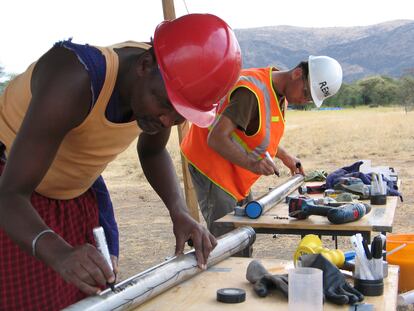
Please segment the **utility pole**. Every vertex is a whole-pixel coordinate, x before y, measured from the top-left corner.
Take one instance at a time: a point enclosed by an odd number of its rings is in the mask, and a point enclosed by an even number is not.
[[[198,204],[195,193],[194,187],[192,183],[186,159],[181,155],[181,159],[184,187],[186,202],[188,208],[191,215],[195,220],[199,222],[199,217]],[[174,4],[174,0],[162,0],[162,4],[163,10],[164,20],[171,20],[176,18]],[[189,127],[188,121],[185,121],[182,125],[177,126],[179,141],[180,145],[183,138],[188,131]]]

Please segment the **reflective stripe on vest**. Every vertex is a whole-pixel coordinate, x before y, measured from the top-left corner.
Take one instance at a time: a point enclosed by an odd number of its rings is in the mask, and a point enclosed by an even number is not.
[[[259,117],[259,126],[256,133],[252,135],[247,135],[241,130],[237,129],[233,131],[230,137],[234,144],[249,156],[255,159],[263,157],[266,150],[272,157],[276,154],[278,145],[283,134],[284,128],[284,119],[280,109],[276,94],[273,88],[271,74],[272,68],[255,69],[243,70],[241,76],[232,91],[218,102],[217,115],[213,126],[216,124],[229,103],[231,94],[237,89],[241,87],[245,87],[255,94],[258,101]],[[213,182],[236,199],[240,200],[246,197],[249,192],[252,184],[261,176],[232,163],[224,158],[214,150],[208,146],[207,141],[208,134],[212,127],[208,129],[199,127],[192,125],[187,135],[183,140],[181,146],[183,154],[190,163]]]

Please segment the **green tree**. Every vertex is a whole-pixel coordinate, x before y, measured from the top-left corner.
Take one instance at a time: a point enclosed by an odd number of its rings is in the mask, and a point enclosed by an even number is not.
[[[5,87],[7,83],[7,81],[3,81],[3,77],[7,76],[4,70],[4,67],[0,65],[0,94],[2,94]]]
[[[17,75],[15,74],[9,74],[5,72],[4,67],[0,65],[0,94],[2,94],[5,88],[11,79],[15,77]]]
[[[324,101],[324,106],[353,107],[360,105],[378,106],[397,105],[401,105],[405,107],[406,111],[414,110],[414,68],[405,71],[405,76],[398,79],[386,76],[372,76],[347,84],[348,83],[343,83],[339,91],[335,96],[331,97]]]
[[[379,104],[382,105],[389,105],[398,104],[399,100],[398,98],[399,96],[399,81],[396,79],[390,77],[384,76],[381,77],[384,79],[384,85],[382,89],[381,97],[379,100]]]
[[[327,99],[324,103],[324,105],[332,107],[354,107],[358,105],[362,104],[362,100],[361,89],[356,83],[350,84],[343,83],[338,93],[334,96]]]
[[[397,81],[392,78],[383,76],[373,76],[357,81],[357,85],[361,88],[362,94],[362,104],[375,106],[382,105],[388,105],[396,103],[397,99],[398,89],[398,85]]]
[[[399,82],[399,98],[401,102],[401,103],[404,107],[406,112],[413,110],[414,110],[414,76],[410,75],[409,75],[402,77]]]

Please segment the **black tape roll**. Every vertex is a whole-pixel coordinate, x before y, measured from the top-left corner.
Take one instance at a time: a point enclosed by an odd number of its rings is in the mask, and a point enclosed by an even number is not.
[[[238,288],[224,288],[217,290],[217,301],[225,303],[239,303],[244,302],[246,297],[246,293],[245,290]]]
[[[372,195],[370,198],[370,204],[373,205],[385,205],[387,203],[387,199],[386,195]]]

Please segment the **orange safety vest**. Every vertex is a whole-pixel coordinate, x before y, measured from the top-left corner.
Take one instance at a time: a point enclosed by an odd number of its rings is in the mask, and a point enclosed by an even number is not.
[[[257,158],[264,157],[264,154],[267,150],[272,157],[276,155],[279,143],[284,132],[284,116],[280,109],[279,103],[274,89],[272,83],[272,72],[274,68],[270,67],[268,68],[252,69],[242,70],[240,78],[231,92],[219,102],[215,122],[219,120],[221,114],[229,104],[231,95],[237,88],[244,87],[253,92],[256,96],[259,107],[259,127],[257,131],[254,135],[249,136],[239,129],[234,130],[232,134],[232,141],[252,157]],[[220,187],[238,201],[244,199],[248,194],[252,185],[261,176],[230,162],[208,146],[207,141],[207,137],[211,128],[202,128],[198,127],[193,124],[181,144],[181,149],[184,156],[190,163],[214,183]]]

